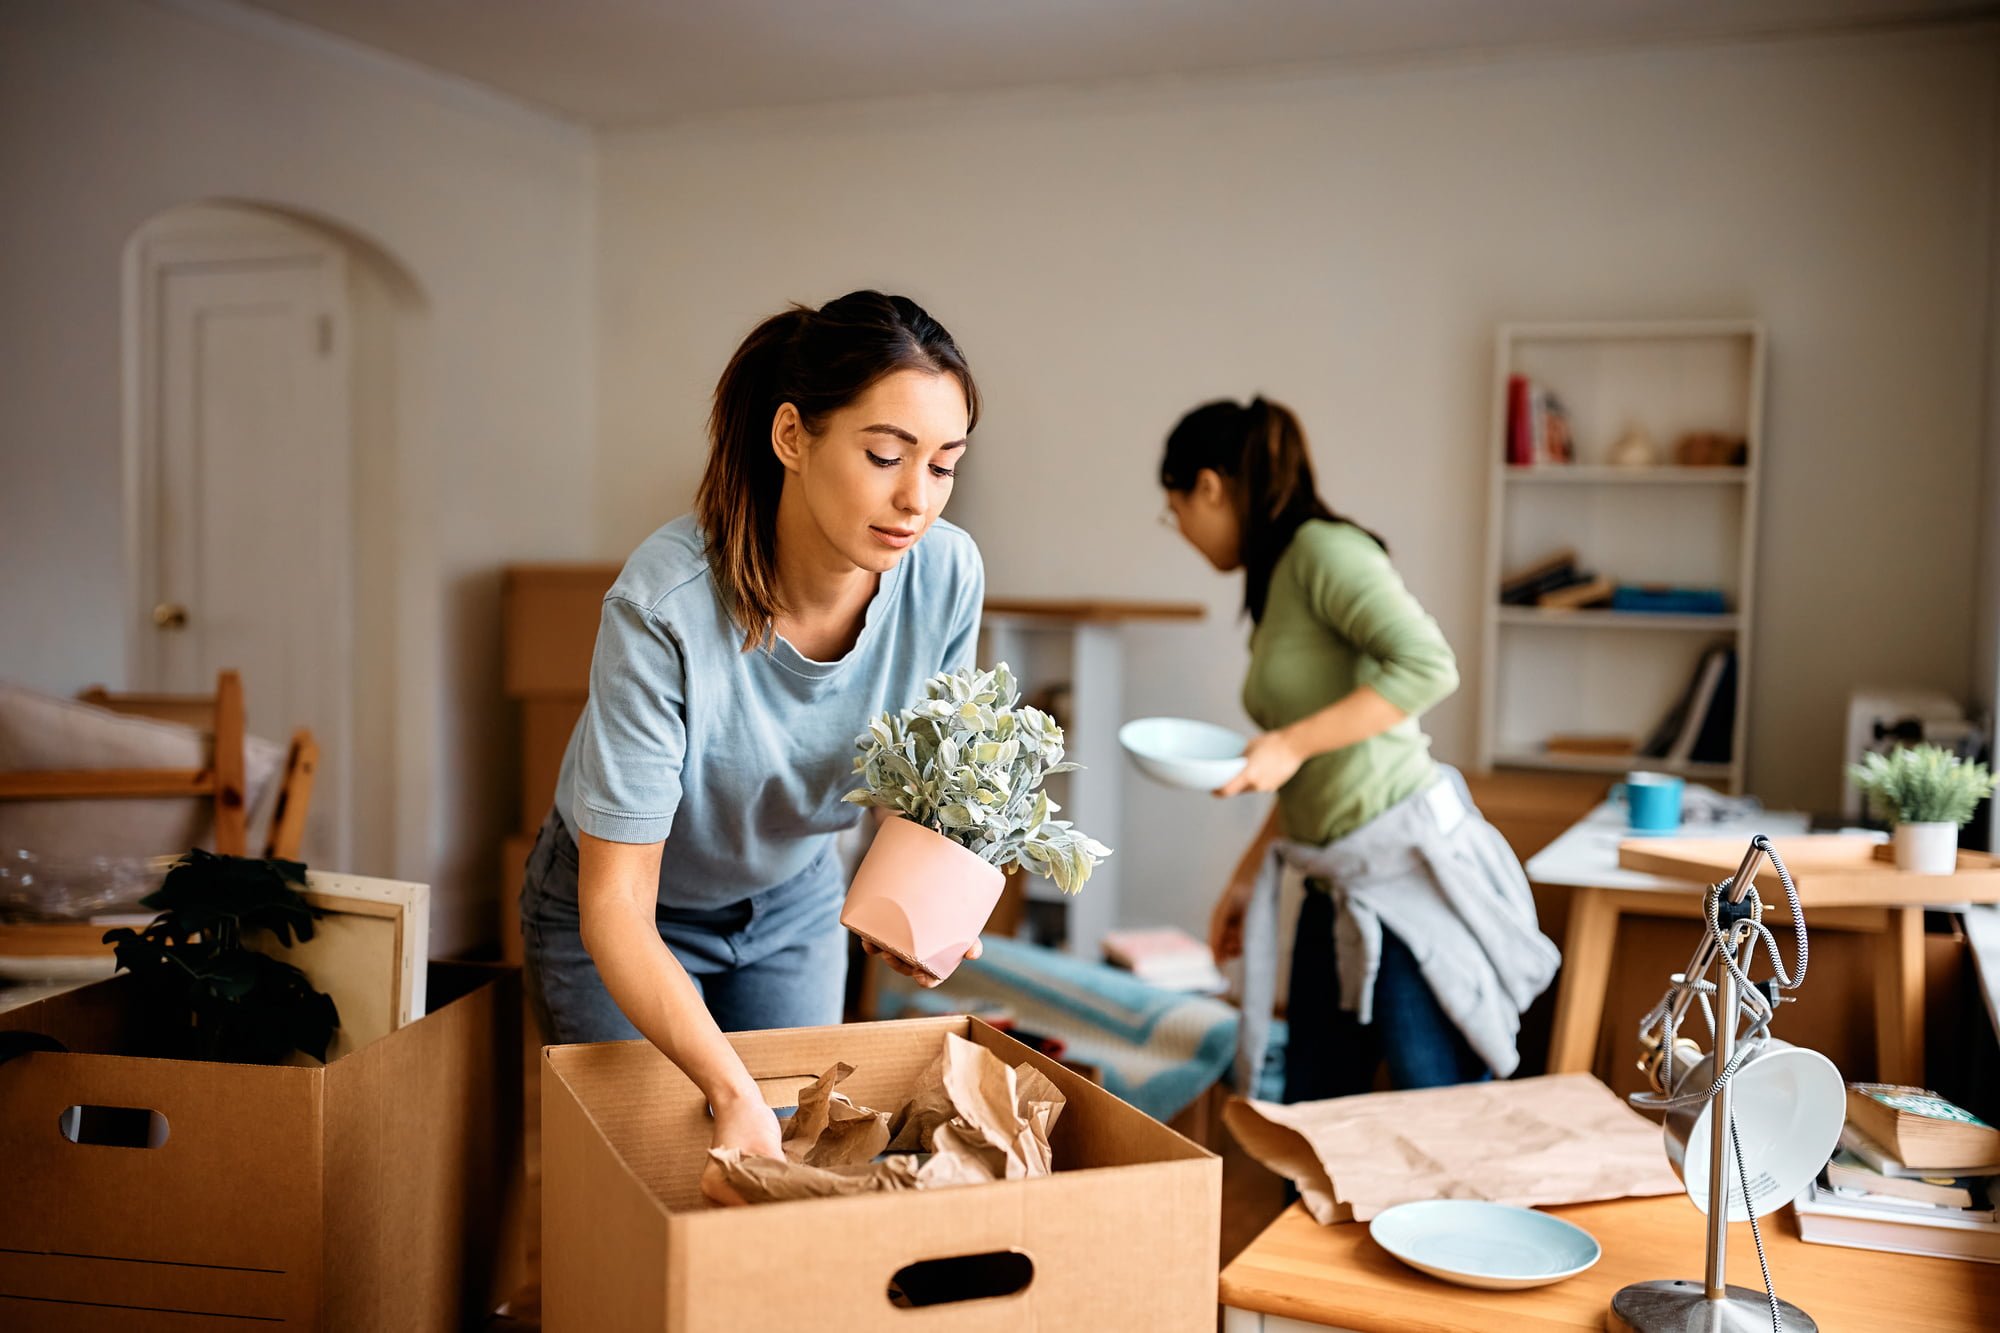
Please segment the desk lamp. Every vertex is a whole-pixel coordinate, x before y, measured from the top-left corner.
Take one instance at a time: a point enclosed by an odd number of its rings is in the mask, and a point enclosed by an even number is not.
[[[1667,992],[1640,1023],[1641,1067],[1653,1089],[1630,1097],[1637,1108],[1664,1111],[1667,1155],[1697,1208],[1708,1215],[1705,1279],[1664,1279],[1627,1285],[1612,1299],[1609,1326],[1634,1333],[1732,1333],[1736,1330],[1808,1333],[1818,1326],[1803,1310],[1775,1296],[1757,1219],[1791,1201],[1817,1174],[1835,1149],[1844,1119],[1845,1083],[1825,1055],[1776,1040],[1768,1032],[1776,1009],[1804,980],[1808,958],[1806,923],[1794,883],[1766,836],[1756,835],[1734,875],[1708,887],[1704,901],[1705,932],[1684,971],[1671,977]],[[1754,884],[1757,867],[1767,857],[1783,887],[1794,927],[1793,968],[1788,972]],[[1750,1221],[1764,1280],[1764,1292],[1726,1284],[1725,1271],[1727,1223]],[[1711,1033],[1710,1053],[1679,1033],[1683,1021],[1698,1004]],[[1761,941],[1774,975],[1755,983],[1747,975]]]

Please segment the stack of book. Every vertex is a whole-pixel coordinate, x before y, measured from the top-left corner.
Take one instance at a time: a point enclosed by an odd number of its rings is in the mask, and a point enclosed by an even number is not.
[[[1732,760],[1737,692],[1737,653],[1733,646],[1718,644],[1706,649],[1684,691],[1639,750],[1643,756],[1665,760],[1671,765],[1689,762],[1724,764]]]
[[[1794,1204],[1802,1240],[1912,1254],[1946,1256],[2000,1263],[2000,1220],[1996,1220],[1996,1177],[2000,1177],[2000,1131],[1931,1091],[1895,1085],[1861,1083],[1849,1085],[1847,1115],[1840,1148],[1823,1173]]]
[[[1574,448],[1567,409],[1551,390],[1523,375],[1516,374],[1509,377],[1508,390],[1506,448],[1507,462],[1513,466],[1535,466],[1574,462]]]
[[[1499,592],[1502,605],[1571,609],[1609,604],[1612,600],[1616,586],[1611,580],[1578,568],[1576,551],[1565,547],[1527,567],[1505,575]]]
[[[1228,989],[1228,981],[1217,968],[1209,946],[1176,928],[1114,930],[1103,936],[1102,947],[1106,961],[1153,985],[1170,990],[1219,995]]]

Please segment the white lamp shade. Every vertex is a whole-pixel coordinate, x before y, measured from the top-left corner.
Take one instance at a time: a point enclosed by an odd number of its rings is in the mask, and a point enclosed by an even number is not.
[[[1741,1066],[1730,1084],[1736,1135],[1746,1162],[1750,1196],[1747,1208],[1733,1151],[1727,1160],[1728,1222],[1739,1222],[1766,1215],[1796,1198],[1827,1163],[1836,1148],[1845,1117],[1845,1086],[1839,1071],[1824,1054],[1773,1039]],[[1708,1212],[1712,1101],[1670,1112],[1664,1126],[1666,1154],[1699,1211]],[[1693,1065],[1677,1083],[1678,1092],[1706,1089],[1715,1076],[1712,1055]]]

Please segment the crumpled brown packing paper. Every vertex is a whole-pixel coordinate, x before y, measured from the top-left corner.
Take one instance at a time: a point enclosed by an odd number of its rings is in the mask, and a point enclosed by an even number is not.
[[[919,1081],[917,1094],[895,1113],[860,1107],[837,1088],[854,1070],[839,1063],[799,1094],[798,1108],[783,1130],[783,1159],[746,1155],[736,1149],[712,1149],[709,1155],[736,1196],[749,1203],[970,1184],[1043,1175],[1053,1170],[1048,1138],[1066,1100],[1052,1082],[1029,1063],[1010,1068],[984,1047],[948,1033],[942,1051]]]
[[[1565,1074],[1401,1092],[1378,1093],[1288,1105],[1234,1099],[1224,1110],[1225,1124],[1250,1155],[1295,1183],[1310,1212],[1318,1222],[1365,1221],[1395,1204],[1424,1199],[1477,1199],[1523,1206],[1552,1205],[1676,1193],[1683,1188],[1666,1161],[1659,1127],[1630,1108],[1599,1080],[1587,1074]]]

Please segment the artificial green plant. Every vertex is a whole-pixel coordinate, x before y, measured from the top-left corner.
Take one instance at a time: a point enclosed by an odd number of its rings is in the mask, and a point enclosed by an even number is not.
[[[1017,865],[1053,880],[1064,893],[1076,892],[1111,849],[1053,816],[1060,808],[1041,787],[1047,777],[1079,768],[1064,760],[1064,733],[1052,716],[1032,706],[1021,705],[1018,686],[1004,662],[993,669],[941,673],[927,682],[924,698],[899,712],[885,712],[858,736],[854,768],[862,784],[843,798],[854,804],[893,811],[943,835],[1001,869]]]

